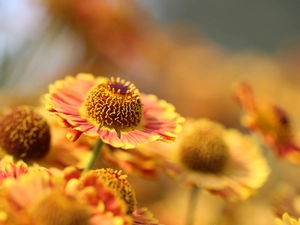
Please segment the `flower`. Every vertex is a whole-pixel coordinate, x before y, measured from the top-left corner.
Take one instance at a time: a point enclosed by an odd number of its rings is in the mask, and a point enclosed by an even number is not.
[[[220,124],[203,118],[201,119],[189,119],[184,123],[182,132],[174,143],[168,145],[169,150],[165,151],[169,156],[169,160],[177,164],[181,171],[180,178],[187,184],[193,186],[200,186],[207,190],[211,193],[220,196],[226,200],[231,200],[246,199],[255,192],[255,190],[262,186],[266,180],[270,172],[266,161],[261,154],[260,150],[248,136],[241,134],[238,130],[232,129],[226,129]]]
[[[46,96],[47,103],[46,108],[55,115],[56,115],[60,124],[69,128],[67,136],[69,140],[76,141],[83,133],[89,137],[100,138],[106,143],[118,148],[129,149],[146,142],[157,140],[167,142],[173,142],[178,134],[181,130],[181,123],[184,119],[174,112],[174,107],[162,100],[158,100],[154,95],[150,95],[140,94],[138,90],[132,83],[123,81],[119,78],[115,79],[114,78],[108,79],[104,77],[95,77],[90,74],[79,74],[75,77],[68,76],[65,80],[57,81],[49,87],[49,92]]]
[[[6,179],[3,183],[0,191],[1,200],[10,204],[0,205],[1,211],[4,215],[0,224],[10,224],[10,221],[18,219],[10,217],[15,214],[20,215],[20,219],[25,218],[31,222],[30,224],[63,224],[71,224],[94,225],[98,224],[119,225],[132,224],[131,219],[125,212],[126,207],[118,197],[93,174],[88,174],[82,178],[67,176],[52,176],[44,174],[35,174],[29,173],[21,176],[17,179]],[[24,224],[22,220],[14,224]]]
[[[275,149],[277,156],[284,158],[294,163],[300,163],[300,149],[296,141],[295,136],[292,131],[291,125],[287,115],[286,114],[283,109],[269,102],[262,100],[257,102],[253,95],[253,92],[250,85],[246,83],[239,83],[234,90],[234,97],[243,109],[245,114],[242,118],[242,125],[251,130],[252,131],[259,133],[262,137],[265,144]]]
[[[120,171],[113,170],[109,168],[105,169],[92,170],[80,177],[80,171],[73,167],[66,167],[62,174],[56,175],[48,173],[43,173],[45,170],[36,170],[35,173],[29,172],[16,177],[11,177],[4,179],[0,191],[0,224],[19,224],[23,225],[27,224],[38,225],[58,224],[62,225],[66,224],[99,225],[97,224],[120,225],[159,225],[158,220],[154,219],[152,213],[144,208],[136,208],[136,199],[134,191],[127,180],[127,176]]]
[[[285,213],[284,213],[282,217],[282,219],[278,218],[275,219],[275,223],[273,224],[278,225],[300,225],[300,219],[296,220],[296,219],[290,217],[289,214]]]

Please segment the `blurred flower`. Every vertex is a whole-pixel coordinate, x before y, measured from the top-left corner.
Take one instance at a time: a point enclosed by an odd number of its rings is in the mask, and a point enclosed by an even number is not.
[[[87,46],[90,52],[102,53],[110,58],[112,57],[118,60],[123,60],[128,57],[134,57],[141,50],[139,45],[145,34],[150,34],[149,30],[153,30],[153,23],[150,27],[150,14],[132,0],[116,0],[112,1],[108,0],[84,0],[65,0],[61,1],[57,0],[42,0],[48,8],[51,16],[55,19],[60,19],[60,22],[69,26],[84,38]]]
[[[266,180],[269,174],[269,168],[266,161],[262,155],[259,149],[248,136],[241,134],[238,130],[232,129],[225,129],[222,125],[207,119],[196,119],[198,120],[189,119],[183,126],[183,131],[178,137],[176,141],[168,146],[169,150],[168,152],[170,159],[178,164],[182,171],[181,178],[188,184],[193,186],[196,185],[204,188],[213,194],[218,195],[227,200],[245,199],[254,193],[256,189],[262,186]]]
[[[46,95],[47,103],[46,108],[51,112],[58,117],[59,122],[64,126],[69,128],[67,136],[69,140],[76,141],[82,133],[93,138],[101,138],[104,142],[116,147],[121,147],[126,149],[131,148],[143,143],[157,140],[167,142],[173,142],[181,128],[180,124],[184,119],[175,112],[173,106],[162,100],[158,100],[155,96],[141,94],[132,83],[119,79],[100,77],[96,78],[89,74],[79,74],[75,77],[68,76],[65,80],[56,81],[50,88],[50,93]]]
[[[275,219],[275,223],[273,224],[278,225],[300,225],[300,219],[298,220],[295,219],[290,217],[289,214],[285,213],[284,213],[282,217],[282,219],[278,218]]]
[[[0,147],[2,154],[6,153],[13,156],[17,160],[21,159],[30,164],[37,163],[42,166],[48,167],[55,167],[61,169],[67,166],[76,166],[83,169],[86,165],[91,155],[90,146],[91,148],[91,143],[84,142],[72,143],[65,137],[66,129],[58,125],[55,119],[51,117],[47,111],[42,109],[23,105],[10,110],[0,118]]]
[[[242,125],[254,132],[258,132],[263,138],[265,144],[275,149],[277,156],[284,158],[294,163],[300,163],[300,149],[295,142],[295,136],[292,131],[291,127],[290,122],[286,114],[282,109],[275,105],[263,100],[256,101],[253,95],[251,87],[246,83],[240,83],[235,87],[234,92],[234,96],[237,101],[243,109],[245,114],[242,118]]]
[[[272,208],[275,214],[279,217],[280,217],[285,213],[295,218],[300,218],[300,196],[295,187],[291,184],[280,182],[272,192],[271,198]]]
[[[18,179],[7,179],[3,182],[1,191],[2,201],[9,202],[9,205],[0,205],[2,214],[4,214],[5,221],[2,220],[3,224],[10,224],[9,221],[17,219],[10,216],[9,212],[19,212],[20,218],[29,218],[32,224],[90,224],[109,224],[114,225],[131,224],[131,219],[125,213],[125,206],[119,198],[94,175],[88,174],[80,179],[74,177],[69,179],[59,176],[48,176],[45,174],[32,174],[28,173],[19,177]],[[21,220],[17,224],[24,224]]]

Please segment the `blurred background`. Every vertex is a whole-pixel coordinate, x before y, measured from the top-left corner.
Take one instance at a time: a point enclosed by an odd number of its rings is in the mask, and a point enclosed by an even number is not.
[[[1,92],[0,105],[8,104],[11,97],[16,102],[30,101],[34,104],[39,96],[47,91],[48,84],[69,74],[74,75],[80,72],[88,72],[103,76],[119,76],[136,84],[142,92],[155,94],[173,103],[184,116],[207,116],[221,121],[228,125],[236,126],[236,112],[230,94],[230,86],[234,82],[245,77],[257,85],[258,95],[261,88],[267,95],[282,99],[282,104],[293,100],[290,94],[278,93],[277,83],[282,91],[287,86],[288,92],[295,91],[298,87],[299,66],[300,18],[299,10],[300,2],[295,0],[285,1],[281,0],[261,1],[232,0],[224,2],[213,0],[209,1],[153,0],[90,0],[86,1],[80,0],[16,0],[8,1],[0,0],[0,84]],[[265,79],[273,84],[266,87]]]
[[[206,117],[220,122],[227,126],[242,129],[239,122],[240,110],[232,98],[231,88],[234,83],[241,80],[246,80],[252,85],[258,98],[267,98],[286,109],[295,130],[300,130],[300,107],[299,103],[300,87],[300,1],[296,0],[249,1],[245,0],[210,1],[196,0],[18,0],[0,0],[0,108],[25,104],[39,105],[42,94],[47,93],[49,84],[68,75],[75,75],[81,72],[92,73],[97,76],[118,76],[134,83],[141,92],[154,94],[174,104],[178,112],[184,117]],[[132,180],[133,186],[137,188],[139,203],[149,205],[158,217],[167,224],[181,225],[185,212],[180,210],[186,206],[187,193],[181,189],[173,188],[174,183],[166,182],[163,176],[159,182]],[[220,224],[244,224],[268,225],[273,215],[265,202],[258,198],[224,209],[224,203],[208,195],[201,196],[202,210],[215,210],[219,216],[218,222],[209,216],[199,217],[203,224],[215,225]],[[281,179],[295,182],[289,171],[294,171],[295,167],[282,163],[273,168],[273,176],[261,193],[268,193],[275,180]],[[245,214],[260,215],[264,211],[264,217],[258,216],[251,220]],[[175,220],[167,215],[175,213],[179,216]],[[227,209],[226,218],[222,215]],[[169,190],[167,195],[163,190]],[[236,216],[236,210],[240,216]]]

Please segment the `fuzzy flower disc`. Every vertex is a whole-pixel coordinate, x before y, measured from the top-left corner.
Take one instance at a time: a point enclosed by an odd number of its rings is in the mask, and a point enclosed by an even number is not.
[[[142,116],[142,105],[139,92],[133,84],[129,82],[125,82],[124,80],[111,78],[111,80],[97,85],[91,89],[85,101],[85,107],[87,115],[98,125],[106,127],[110,129],[115,129],[118,133],[121,131],[132,130],[137,127],[141,120]]]
[[[49,150],[50,146],[50,130],[48,125],[45,119],[38,113],[32,108],[28,106],[20,106],[0,118],[0,147],[8,153],[12,155],[17,158],[39,159],[46,155]]]
[[[102,169],[94,170],[93,173],[95,174],[106,184],[115,191],[116,195],[120,197],[121,199],[125,201],[127,208],[127,209],[126,213],[130,215],[133,213],[137,206],[137,202],[134,190],[130,184],[127,179],[127,175],[121,173],[123,172],[121,171],[114,170],[110,168],[106,168],[108,169]]]
[[[180,154],[180,158],[182,163],[187,167],[192,170],[205,173],[218,173],[222,171],[227,162],[229,158],[229,153],[228,148],[224,141],[218,136],[211,132],[200,131],[199,132],[195,132],[191,134],[187,137],[187,141],[182,143]]]

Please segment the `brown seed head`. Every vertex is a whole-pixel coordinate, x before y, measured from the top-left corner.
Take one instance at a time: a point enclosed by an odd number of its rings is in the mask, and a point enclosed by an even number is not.
[[[228,147],[224,141],[220,137],[213,133],[208,131],[198,131],[200,132],[195,132],[186,137],[186,138],[182,143],[180,147],[180,160],[183,165],[192,170],[198,172],[219,174],[222,171],[228,161],[229,155]]]
[[[12,155],[17,158],[32,159],[39,159],[43,157],[49,151],[50,145],[50,130],[49,126],[44,118],[32,108],[28,106],[21,106],[16,108],[9,113],[4,115],[0,119],[0,147],[8,153]]]

